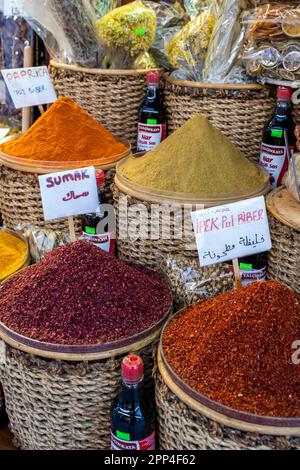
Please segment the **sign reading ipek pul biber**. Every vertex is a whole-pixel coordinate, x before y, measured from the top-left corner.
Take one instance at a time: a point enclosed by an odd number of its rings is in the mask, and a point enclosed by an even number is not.
[[[3,77],[14,104],[17,109],[21,108],[41,105],[55,102],[57,98],[48,70],[46,66],[39,67],[32,67],[13,69],[6,69],[1,71]]]
[[[201,266],[205,266],[232,260],[236,258],[244,257],[270,250],[272,246],[264,197],[259,197],[233,203],[192,212],[192,219],[199,257]]]
[[[43,175],[39,176],[39,181],[45,220],[51,220],[64,217],[68,217],[88,213],[92,213],[96,211],[99,203],[97,189],[95,171],[95,167],[87,167],[78,169]]]

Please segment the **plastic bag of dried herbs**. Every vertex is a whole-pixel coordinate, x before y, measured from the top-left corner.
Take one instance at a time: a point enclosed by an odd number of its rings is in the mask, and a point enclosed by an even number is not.
[[[151,55],[155,58],[157,65],[166,69],[170,69],[172,68],[166,52],[166,46],[171,40],[182,28],[189,21],[189,17],[181,5],[178,1],[172,2],[171,0],[167,1],[162,0],[158,1],[147,0],[143,0],[144,4],[152,9],[155,13],[157,22],[156,27],[156,33],[154,42],[151,47],[150,51]]]
[[[171,40],[166,48],[169,60],[174,69],[178,70],[186,76],[184,78],[189,80],[202,81],[203,69],[215,22],[215,17],[208,9],[192,20],[179,31]]]
[[[114,9],[120,6],[121,6],[121,0],[90,0],[91,4],[95,11],[97,16],[97,18],[101,18]]]
[[[139,0],[137,0],[129,4],[115,9],[96,22],[100,40],[105,47],[106,55],[111,65],[111,68],[120,69],[134,68],[134,63],[141,54],[148,52],[155,39],[156,25],[156,17],[154,11]]]
[[[104,50],[100,43],[96,28],[96,14],[92,8],[89,0],[54,0],[20,0],[22,3],[22,8],[26,14],[26,19],[32,27],[44,42],[49,52],[50,56],[58,61],[90,68],[101,67],[104,56]]]
[[[219,14],[214,27],[208,49],[203,72],[203,80],[209,82],[224,82],[234,64],[237,60],[238,55],[243,45],[245,30],[241,23],[241,15],[247,8],[247,0],[222,0],[219,3]]]
[[[200,14],[206,7],[210,6],[210,5],[213,0],[184,0],[184,6],[191,19],[194,18]]]
[[[226,263],[209,266],[201,268],[199,264],[198,258],[192,257],[188,258],[180,255],[170,255],[158,257],[160,260],[161,269],[168,275],[173,296],[175,309],[178,310],[199,300],[205,300],[220,293],[234,289],[234,279],[232,266]]]

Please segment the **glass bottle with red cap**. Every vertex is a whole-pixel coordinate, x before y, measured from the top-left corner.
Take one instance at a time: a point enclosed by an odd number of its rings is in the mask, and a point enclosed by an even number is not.
[[[138,135],[137,150],[146,152],[152,150],[161,142],[166,138],[167,128],[165,114],[163,105],[159,90],[160,74],[158,71],[150,71],[147,75],[147,82],[148,86],[145,100],[139,111],[138,130]]]
[[[143,378],[143,361],[138,355],[130,354],[122,360],[122,380],[123,384],[121,392],[112,408],[112,423],[111,450],[155,450],[155,415],[153,405],[150,400],[146,403],[143,396],[143,390],[141,386]]]
[[[269,173],[272,189],[274,189],[282,184],[282,179],[288,168],[288,156],[285,138],[285,133],[287,133],[288,144],[291,150],[295,148],[295,139],[294,132],[295,128],[291,113],[291,106],[292,90],[290,87],[280,86],[278,87],[277,96],[278,99],[275,111],[271,119],[267,124],[264,131],[263,140],[261,147],[260,159],[259,164]]]
[[[108,212],[103,205],[107,203],[105,192],[105,174],[103,170],[97,168],[96,173],[96,179],[98,191],[99,205],[95,213],[89,213],[82,216],[82,237],[83,239],[92,243],[100,249],[106,252],[115,255],[116,243],[115,241],[116,237],[114,227],[110,227],[111,220],[110,222]]]

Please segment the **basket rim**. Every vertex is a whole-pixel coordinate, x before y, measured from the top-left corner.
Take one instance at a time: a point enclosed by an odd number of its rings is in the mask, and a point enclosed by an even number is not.
[[[67,70],[76,72],[80,72],[93,75],[117,76],[122,75],[127,76],[131,76],[146,75],[151,70],[162,70],[158,68],[156,69],[110,69],[90,68],[86,68],[78,66],[60,63],[52,59],[50,62],[50,66],[53,66],[54,68]]]
[[[277,188],[269,193],[266,198],[266,205],[268,210],[273,217],[277,220],[284,225],[289,227],[298,232],[300,232],[300,203],[294,199],[285,186],[281,186]],[[282,207],[282,211],[278,210],[280,209],[279,205],[290,202],[289,206],[289,212],[286,207]],[[295,219],[296,214],[299,220]]]
[[[166,81],[173,85],[184,87],[203,89],[225,90],[256,91],[269,90],[271,86],[268,86],[256,83],[243,84],[223,83],[219,83],[199,82],[186,80],[176,79],[172,77],[168,71],[163,76]]]
[[[186,307],[177,312],[166,322],[162,330],[160,340],[158,351],[158,367],[163,378],[173,393],[188,406],[201,413],[207,417],[227,426],[252,432],[262,432],[266,434],[287,435],[295,435],[300,436],[300,418],[273,417],[260,415],[232,408],[215,401],[196,391],[182,380],[176,373],[168,363],[165,357],[162,345],[163,338],[165,330],[170,322],[178,315],[183,313],[186,309]]]

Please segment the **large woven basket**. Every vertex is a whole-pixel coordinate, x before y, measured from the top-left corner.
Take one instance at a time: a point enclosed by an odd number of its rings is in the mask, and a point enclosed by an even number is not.
[[[125,138],[130,142],[133,149],[136,149],[137,137],[138,111],[144,99],[147,86],[146,79],[146,70],[112,70],[90,69],[61,64],[51,61],[49,70],[56,91],[59,96],[67,96],[71,98],[97,120],[103,124],[111,133],[121,138]]]
[[[1,326],[0,336],[6,343],[5,362],[0,364],[0,379],[4,390],[7,412],[10,423],[10,428],[14,436],[14,444],[24,450],[67,450],[110,449],[111,423],[111,407],[117,395],[121,382],[121,361],[128,352],[136,352],[143,358],[145,366],[144,392],[148,400],[154,400],[154,387],[152,372],[159,334],[164,321],[170,313],[171,308],[164,319],[147,332],[126,342],[121,342],[114,349],[104,348],[102,353],[87,353],[90,347],[77,348],[77,353],[54,352],[57,348],[47,344],[43,350],[35,346],[36,342],[32,342],[13,334]]]
[[[191,211],[196,209],[198,204],[203,208],[204,203],[185,200],[169,199],[152,194],[143,193],[131,188],[122,178],[118,170],[118,166],[114,184],[112,187],[117,224],[117,248],[119,257],[128,260],[138,261],[155,269],[162,269],[168,274],[171,284],[176,310],[197,300],[204,299],[233,288],[233,277],[227,262],[208,268],[200,268],[199,259],[191,219]],[[268,184],[260,193],[255,195],[265,194],[268,190]],[[226,202],[219,200],[210,205],[219,205]],[[152,227],[154,221],[157,229],[153,236]],[[158,208],[159,214],[152,213],[154,207]],[[182,236],[178,237],[178,230],[182,232]],[[132,229],[139,228],[139,234]]]
[[[156,401],[158,416],[160,450],[187,450],[191,451],[200,450],[286,450],[295,449],[300,450],[300,419],[281,419],[262,417],[257,417],[236,411],[231,409],[230,416],[219,410],[217,406],[209,406],[198,401],[182,390],[174,380],[159,353],[158,358],[158,367],[155,374]]]
[[[269,215],[269,221],[272,243],[272,248],[269,253],[268,262],[268,277],[271,279],[278,279],[300,294],[300,204],[290,195],[286,189],[280,188],[271,193],[267,198],[267,204]]]
[[[38,173],[31,173],[22,171],[7,167],[3,164],[0,164],[0,209],[4,225],[8,228],[12,229],[18,225],[31,225],[45,228],[56,231],[68,232],[69,228],[67,219],[55,219],[57,220],[45,223],[38,179]],[[110,188],[112,182],[115,174],[115,169],[113,166],[110,170],[106,171],[106,180],[105,191],[108,202],[112,204],[112,194]],[[74,218],[76,234],[80,234],[81,224],[80,218]]]
[[[251,160],[258,161],[263,130],[266,123],[271,116],[276,102],[274,88],[265,87],[255,84],[243,85],[223,84],[217,85],[178,80],[173,79],[170,75],[166,74],[164,88],[165,103],[168,119],[169,130],[173,131],[178,128],[193,115],[200,113],[206,115],[213,124],[218,128]]]

